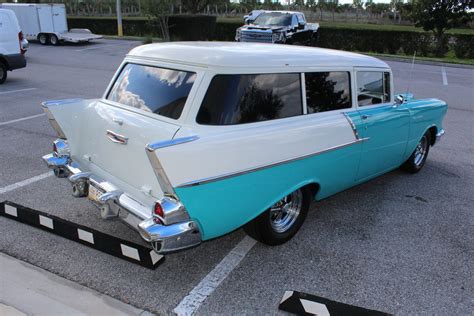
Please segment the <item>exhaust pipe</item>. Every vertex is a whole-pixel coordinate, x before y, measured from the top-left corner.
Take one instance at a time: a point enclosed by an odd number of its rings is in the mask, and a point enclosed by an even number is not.
[[[59,178],[66,178],[68,176],[68,172],[65,168],[59,167],[53,169],[54,175]]]
[[[78,198],[80,197],[84,197],[88,195],[88,184],[86,180],[81,180],[76,182],[75,182],[72,187],[72,194],[73,196]]]

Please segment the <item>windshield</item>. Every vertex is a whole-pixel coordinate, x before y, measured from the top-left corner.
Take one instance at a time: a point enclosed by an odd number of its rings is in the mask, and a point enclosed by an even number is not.
[[[262,13],[255,19],[254,24],[256,25],[277,26],[287,26],[291,25],[291,14],[283,13]]]

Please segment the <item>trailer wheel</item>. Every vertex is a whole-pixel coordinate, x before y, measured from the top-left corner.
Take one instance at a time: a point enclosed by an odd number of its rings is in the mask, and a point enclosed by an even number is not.
[[[38,39],[41,45],[48,45],[49,43],[49,36],[47,34],[43,33],[42,33],[38,35]]]
[[[60,42],[58,38],[55,34],[51,34],[49,40],[52,45],[57,46],[61,43]]]
[[[0,62],[0,84],[2,84],[6,81],[7,77],[7,68],[5,64],[1,61]]]

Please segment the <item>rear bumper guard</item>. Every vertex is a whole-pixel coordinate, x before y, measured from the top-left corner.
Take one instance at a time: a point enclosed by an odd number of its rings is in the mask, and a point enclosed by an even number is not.
[[[93,173],[83,171],[79,168],[78,164],[73,161],[68,153],[61,156],[57,152],[41,157],[48,167],[52,169],[57,177],[64,178],[68,177],[73,187],[73,196],[78,197],[83,197],[88,196],[92,203],[101,209],[101,217],[105,219],[119,218],[139,232],[142,238],[151,244],[157,253],[164,254],[179,251],[199,245],[201,242],[201,235],[197,223],[191,220],[186,220],[166,225],[162,224],[162,221],[152,215],[153,206],[148,206],[144,205],[111,183],[102,179]],[[89,190],[95,190],[93,196],[89,195]],[[149,214],[148,218],[142,214]]]

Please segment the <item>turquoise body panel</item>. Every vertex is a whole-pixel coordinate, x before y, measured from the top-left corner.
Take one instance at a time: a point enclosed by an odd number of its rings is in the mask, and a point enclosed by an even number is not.
[[[406,104],[397,105],[388,104],[378,106],[364,107],[359,107],[359,117],[354,119],[354,122],[361,138],[369,139],[363,143],[361,157],[361,163],[358,170],[357,179],[362,181],[386,172],[399,166],[403,163],[403,159],[406,148],[409,132],[410,118],[410,114]]]
[[[176,193],[185,206],[191,218],[199,223],[203,240],[214,238],[235,230],[259,215],[282,198],[297,189],[311,183],[320,183],[320,188],[315,198],[321,199],[353,186],[355,179],[362,143],[354,143],[354,144],[332,151],[253,172],[209,183],[188,187],[175,189]]]
[[[434,99],[427,100],[412,100],[395,108],[391,105],[383,106],[347,113],[354,123],[361,138],[368,137],[367,141],[354,143],[348,146],[301,159],[252,172],[194,186],[175,188],[175,192],[186,208],[191,218],[197,222],[200,227],[203,241],[221,236],[242,226],[262,213],[282,198],[300,187],[313,183],[318,184],[319,189],[314,199],[319,200],[325,198],[398,167],[409,157],[425,132],[433,126],[438,132],[442,127],[442,121],[448,107],[445,102]],[[369,114],[371,119],[362,120],[361,115]]]

